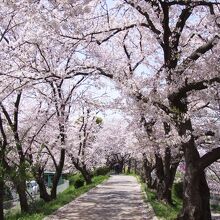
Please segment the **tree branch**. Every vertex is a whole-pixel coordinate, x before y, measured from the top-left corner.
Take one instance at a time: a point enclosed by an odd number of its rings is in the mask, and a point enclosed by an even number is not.
[[[53,161],[54,165],[57,171],[58,167],[58,166],[55,158],[53,153],[50,151],[49,147],[45,144],[43,144],[43,145],[47,150],[49,154]]]
[[[18,130],[17,132],[18,128],[18,117],[19,107],[21,99],[22,92],[20,90],[19,92],[16,99],[14,106],[14,132],[16,132],[17,134]]]
[[[220,147],[216,148],[207,153],[200,158],[198,162],[198,166],[199,170],[203,170],[207,167],[211,165],[211,164],[219,159],[220,159]]]
[[[135,9],[142,15],[145,17],[148,23],[149,24],[142,24],[142,26],[144,26],[150,29],[155,34],[158,41],[161,46],[163,47],[163,45],[162,41],[160,37],[161,31],[156,28],[156,27],[150,18],[149,14],[145,11],[143,11],[143,9],[138,5],[133,2],[135,1],[128,0],[124,0],[124,1]]]
[[[166,3],[170,6],[175,5],[186,5],[186,6],[190,5],[194,7],[201,6],[208,6],[210,9],[210,13],[213,14],[214,14],[214,7],[212,6],[219,5],[220,5],[220,3],[214,2],[209,2],[206,0],[197,1],[193,0],[174,0]]]
[[[180,37],[185,25],[187,20],[190,16],[192,13],[193,8],[189,6],[186,6],[186,8],[182,10],[182,12],[179,17],[177,22],[176,25],[175,29],[173,30],[171,38],[172,38],[173,47],[177,50],[178,44],[179,46],[179,41]]]
[[[3,141],[2,146],[0,147],[4,148],[0,150],[4,151],[7,144],[7,137],[5,133],[2,120],[1,113],[0,114],[0,130],[2,135]]]
[[[0,43],[3,39],[9,44],[9,41],[5,36],[9,29],[14,17],[14,15],[12,15],[10,20],[9,20],[8,24],[3,33],[1,33]]]
[[[198,59],[204,54],[208,51],[212,49],[213,47],[219,43],[220,36],[216,35],[214,37],[205,44],[201,46],[197,49],[188,57],[177,67],[177,70],[178,74],[182,74],[192,63]]]
[[[194,91],[192,90],[199,91],[208,88],[208,85],[210,85],[217,82],[218,83],[220,83],[220,77],[214,77],[214,78],[207,80],[197,81],[199,82],[186,83],[183,87],[179,88],[177,92],[173,93],[170,95],[169,96],[169,100],[176,101],[174,100],[179,100],[184,97],[186,96],[187,92],[189,92]]]

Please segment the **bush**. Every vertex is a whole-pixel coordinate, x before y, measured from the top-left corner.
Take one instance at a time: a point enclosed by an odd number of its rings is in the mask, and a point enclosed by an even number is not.
[[[95,168],[94,175],[94,176],[107,175],[110,171],[109,167],[100,167],[96,169]]]
[[[181,199],[183,198],[183,182],[178,182],[174,184],[174,191],[177,197]]]
[[[71,175],[70,175],[66,178],[70,181],[69,182],[70,185],[74,185],[74,184],[76,177],[74,177],[78,174],[73,174]]]
[[[69,183],[70,185],[74,185],[75,188],[78,188],[84,186],[85,181],[82,175],[78,173],[76,174],[74,174],[68,177]]]
[[[74,185],[74,186],[76,189],[81,187],[84,186],[85,180],[82,178],[78,178],[80,179],[76,179]]]

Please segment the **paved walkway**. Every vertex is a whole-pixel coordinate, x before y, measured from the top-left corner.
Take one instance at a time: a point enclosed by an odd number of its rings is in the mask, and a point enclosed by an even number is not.
[[[59,209],[52,215],[48,216],[45,220],[151,220],[156,219],[153,212],[151,207],[149,207],[144,203],[143,199],[143,195],[141,191],[140,186],[137,182],[136,178],[132,176],[116,175],[117,176],[112,176],[104,183],[91,190],[87,193],[81,196],[70,203]]]

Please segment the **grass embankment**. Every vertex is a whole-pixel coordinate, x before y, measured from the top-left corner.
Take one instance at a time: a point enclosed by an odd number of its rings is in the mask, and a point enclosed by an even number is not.
[[[216,213],[220,213],[220,203],[219,205],[215,204],[217,205],[211,205],[211,210]]]
[[[146,193],[147,195],[146,202],[149,202],[153,208],[156,215],[158,217],[161,219],[168,220],[174,220],[180,212],[182,207],[182,199],[180,199],[177,195],[176,191],[173,188],[173,206],[169,205],[166,204],[160,201],[156,200],[156,193],[152,190],[148,189],[145,184],[142,185],[143,189]],[[211,209],[213,213],[220,213],[220,205],[211,205]]]
[[[159,219],[170,220],[175,220],[180,211],[182,207],[182,199],[177,195],[181,193],[175,190],[175,187],[173,187],[172,192],[173,205],[169,205],[157,200],[156,197],[156,193],[154,190],[150,190],[146,185],[146,184],[142,182],[140,177],[133,173],[128,175],[131,175],[136,176],[136,177],[138,181],[141,185],[142,191],[146,194],[144,198],[144,199],[146,203],[150,203],[156,215]]]
[[[156,192],[147,188],[146,185],[143,185],[143,190],[147,193],[146,202],[149,202],[153,208],[156,215],[158,217],[161,219],[170,220],[175,220],[181,209],[182,205],[182,200],[179,198],[177,196],[174,190],[173,191],[173,205],[169,205],[157,200],[156,197]]]
[[[35,203],[31,204],[31,209],[29,214],[13,213],[8,213],[6,217],[6,220],[41,220],[46,216],[51,214],[59,208],[70,202],[82,194],[88,191],[104,181],[104,180],[108,179],[108,178],[107,174],[106,176],[96,176],[92,179],[92,183],[88,185],[85,185],[81,187],[76,189],[74,185],[70,185],[70,187],[63,192],[59,194],[58,195],[56,200],[47,203],[42,200],[36,201]]]

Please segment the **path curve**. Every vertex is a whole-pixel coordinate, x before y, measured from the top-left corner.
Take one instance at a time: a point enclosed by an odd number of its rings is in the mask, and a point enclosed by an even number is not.
[[[68,204],[57,210],[54,214],[47,217],[43,220],[148,220],[157,219],[154,217],[154,213],[151,207],[146,205],[143,200],[143,195],[141,191],[140,184],[138,184],[136,178],[132,176],[119,175],[115,175],[110,177],[105,183],[99,185],[95,188],[84,194]]]

